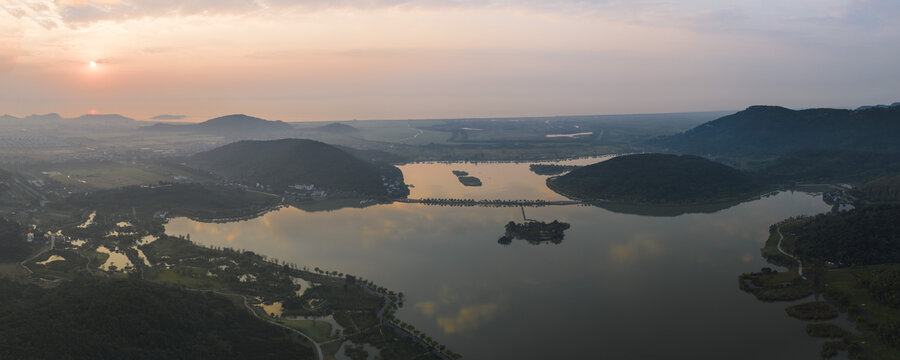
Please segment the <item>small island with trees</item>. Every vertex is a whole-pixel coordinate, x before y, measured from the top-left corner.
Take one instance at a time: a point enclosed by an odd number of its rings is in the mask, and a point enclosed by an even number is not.
[[[570,228],[570,224],[555,220],[549,223],[536,221],[527,221],[524,223],[517,223],[513,221],[508,222],[505,226],[505,234],[497,242],[504,245],[510,244],[514,239],[523,239],[533,244],[537,244],[548,241],[555,244],[561,243],[564,238],[564,231]]]
[[[538,175],[558,175],[574,170],[580,166],[574,165],[545,164],[531,164],[529,167],[530,171]]]
[[[469,172],[458,170],[453,170],[452,172],[457,178],[464,186],[480,186],[483,184],[479,178],[473,176],[469,176]]]

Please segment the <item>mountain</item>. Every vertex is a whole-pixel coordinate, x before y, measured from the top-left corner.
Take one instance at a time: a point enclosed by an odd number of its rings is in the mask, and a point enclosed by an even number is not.
[[[385,197],[406,195],[406,190],[400,170],[391,165],[368,162],[330,145],[316,141],[303,139],[284,139],[269,141],[240,141],[198,154],[187,159],[188,164],[225,177],[242,184],[268,186],[267,190],[279,192],[292,190],[293,185],[314,185],[314,189],[326,190],[329,198],[369,196]]]
[[[116,114],[87,114],[71,119],[66,119],[81,124],[105,125],[119,123],[117,124],[133,123],[137,122],[134,119],[120,115]]]
[[[357,132],[360,130],[350,125],[339,123],[332,123],[327,125],[322,126],[311,129],[311,130],[316,131],[324,132],[341,134]]]
[[[33,114],[25,117],[23,120],[34,121],[59,121],[64,119],[57,113],[49,113],[41,115],[37,114]]]
[[[243,138],[259,136],[268,136],[288,133],[293,131],[294,127],[282,121],[272,121],[242,114],[234,114],[211,119],[201,123],[191,124],[180,124],[158,123],[151,126],[139,128],[139,131],[146,132],[169,133],[194,133]]]
[[[689,155],[649,154],[637,154],[616,157],[609,160],[575,169],[565,175],[548,179],[548,184],[553,190],[566,196],[590,200],[605,200],[616,202],[667,204],[685,204],[726,201],[750,196],[764,188],[764,183],[751,174],[700,157]]]
[[[745,110],[701,125],[682,133],[650,140],[648,144],[669,151],[707,156],[716,156],[738,158],[772,158],[798,149],[835,149],[892,152],[900,152],[900,106],[890,107],[876,107],[860,110],[822,109],[794,110],[775,106],[752,106]]]
[[[63,126],[73,126],[80,127],[87,126],[91,127],[98,126],[133,126],[137,123],[134,119],[117,114],[86,114],[73,118],[65,118],[56,113],[49,113],[47,114],[34,114],[21,118],[9,115],[0,116],[0,121],[15,122],[19,125],[28,126],[40,126],[44,125]]]

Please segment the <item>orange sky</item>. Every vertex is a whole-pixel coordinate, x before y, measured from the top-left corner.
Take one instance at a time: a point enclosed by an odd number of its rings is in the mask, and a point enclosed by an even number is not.
[[[288,121],[315,120],[558,115],[740,109],[752,104],[777,104],[794,107],[849,106],[900,101],[898,26],[894,20],[900,8],[888,1],[797,1],[788,6],[773,0],[748,5],[741,2],[700,0],[612,2],[598,1],[456,1],[452,7],[441,1],[211,1],[115,0],[22,1],[0,0],[0,73],[0,112],[20,116],[54,111],[70,117],[94,110],[104,113],[118,113],[144,120],[160,114],[185,115],[187,120],[202,120],[227,113],[242,113]]]

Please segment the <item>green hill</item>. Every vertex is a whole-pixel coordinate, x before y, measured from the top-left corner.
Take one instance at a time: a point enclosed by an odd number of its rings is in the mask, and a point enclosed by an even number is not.
[[[900,220],[900,204],[879,204],[866,206],[836,214],[824,214],[792,223],[781,230],[796,236],[795,254],[803,259],[807,259],[820,263],[827,261],[848,265],[868,265],[900,262]]]
[[[556,191],[567,196],[592,200],[606,200],[616,202],[670,204],[682,204],[724,201],[749,196],[762,190],[765,186],[755,176],[707,159],[689,155],[649,154],[638,154],[618,157],[609,160],[575,169],[565,175],[548,180],[548,185]]]
[[[670,151],[707,156],[720,156],[736,158],[772,158],[798,149],[835,149],[890,152],[900,152],[900,106],[870,108],[859,110],[821,109],[794,110],[775,106],[752,106],[745,110],[701,125],[682,133],[650,140],[647,144]]]
[[[330,145],[316,141],[303,139],[284,139],[269,141],[240,141],[188,157],[188,164],[225,177],[241,184],[254,185],[258,183],[275,192],[290,190],[291,186],[299,184],[314,185],[316,189],[327,189],[329,198],[364,196],[403,196],[407,193],[400,170],[391,165],[368,162]]]

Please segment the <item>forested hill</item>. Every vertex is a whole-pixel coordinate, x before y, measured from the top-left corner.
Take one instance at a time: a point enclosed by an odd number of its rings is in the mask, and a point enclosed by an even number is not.
[[[402,173],[394,166],[365,161],[331,145],[312,140],[300,139],[283,139],[270,141],[240,141],[188,157],[188,164],[226,177],[244,184],[253,184],[258,183],[269,186],[274,191],[281,191],[294,184],[310,184],[329,191],[329,197],[362,195],[369,196],[405,196],[405,187],[395,187],[391,190],[391,184],[402,184]]]
[[[797,221],[785,227],[781,230],[796,236],[795,254],[802,258],[821,263],[827,261],[847,265],[868,265],[900,262],[900,205],[895,203],[864,206],[850,211],[837,214],[823,214],[801,221]]]
[[[136,280],[112,280],[84,278],[62,283],[59,287],[48,289],[13,282],[0,277],[0,358],[5,359],[252,359],[315,359],[312,348],[298,343],[297,338],[284,330],[253,318],[246,310],[223,296],[186,291]]]
[[[769,182],[784,184],[787,183],[858,182],[885,176],[900,174],[900,153],[893,153],[847,150],[833,150],[800,150],[791,152],[767,163],[754,171]]]
[[[888,152],[900,152],[900,110],[900,106],[867,108],[859,110],[819,109],[795,110],[774,106],[752,106],[745,110],[701,125],[682,133],[650,140],[648,144],[669,151],[707,156],[771,158],[797,149],[841,149]]]
[[[764,184],[752,175],[724,165],[700,157],[689,155],[651,154],[638,154],[618,157],[591,165],[575,169],[565,175],[548,180],[548,185],[556,191],[568,196],[591,200],[600,199],[619,202],[681,204],[729,200],[752,195],[764,188]]]

